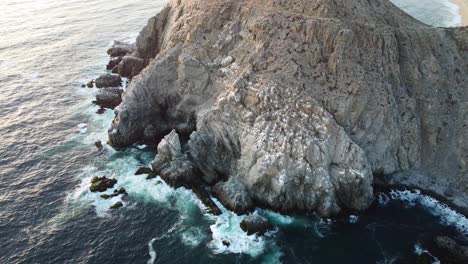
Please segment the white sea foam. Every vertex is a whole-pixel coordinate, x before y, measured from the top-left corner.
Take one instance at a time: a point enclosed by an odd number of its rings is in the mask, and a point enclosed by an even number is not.
[[[397,190],[393,190],[387,195],[383,194],[379,195],[379,201],[380,205],[385,206],[389,200],[399,200],[404,202],[410,206],[414,206],[418,204],[422,206],[435,216],[439,217],[441,224],[453,226],[458,230],[464,234],[468,236],[468,219],[463,215],[454,210],[445,204],[429,196],[423,194],[418,190],[410,191],[412,190],[407,190],[401,191]],[[380,199],[380,196],[385,197],[385,198]]]
[[[350,215],[349,218],[349,223],[354,224],[358,222],[359,218],[358,216],[354,215]]]
[[[157,255],[157,254],[153,247],[153,243],[155,242],[156,238],[151,239],[148,243],[148,245],[150,258],[147,262],[147,264],[153,264],[155,262]]]
[[[202,241],[206,239],[206,234],[198,227],[193,226],[195,227],[191,227],[183,232],[181,235],[181,239],[184,245],[192,247],[195,247],[199,245]]]
[[[414,249],[414,253],[419,256],[425,253],[429,255],[433,258],[433,260],[432,264],[439,264],[441,263],[439,259],[438,259],[427,250],[423,248],[422,248],[420,244],[415,244]]]

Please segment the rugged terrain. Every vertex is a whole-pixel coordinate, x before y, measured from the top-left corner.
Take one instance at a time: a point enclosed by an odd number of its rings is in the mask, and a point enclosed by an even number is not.
[[[118,69],[126,69],[132,79],[124,95],[109,133],[110,143],[116,147],[125,147],[137,142],[160,144],[153,168],[173,182],[198,182],[210,187],[215,195],[229,208],[241,213],[257,205],[281,211],[315,211],[324,216],[337,213],[342,209],[365,210],[373,200],[373,177],[389,180],[406,178],[392,175],[420,175],[427,188],[440,187],[439,182],[446,183],[442,192],[449,190],[454,197],[468,192],[466,163],[468,158],[468,28],[432,28],[413,19],[386,0],[173,0],[157,15],[149,20],[137,39],[135,53],[118,61]]]

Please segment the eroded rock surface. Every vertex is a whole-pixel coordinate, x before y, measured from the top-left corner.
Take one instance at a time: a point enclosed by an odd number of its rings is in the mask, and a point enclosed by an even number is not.
[[[442,177],[457,183],[461,191],[468,191],[468,181],[465,176],[468,151],[467,52],[467,28],[448,29],[431,27],[417,22],[386,0],[363,1],[317,0],[227,0],[173,0],[156,16],[150,20],[137,39],[135,54],[147,65],[132,81],[116,111],[116,117],[109,132],[110,144],[121,148],[139,141],[154,143],[167,136],[152,167],[170,180],[193,175],[208,185],[212,185],[236,182],[217,195],[234,209],[245,201],[282,211],[316,211],[322,215],[330,215],[344,208],[363,210],[371,204],[373,174],[386,175],[401,171],[419,171],[431,179]],[[175,140],[175,131],[182,137],[191,136],[184,151]],[[243,197],[232,195],[238,188],[245,188]],[[197,169],[199,174],[187,173]]]

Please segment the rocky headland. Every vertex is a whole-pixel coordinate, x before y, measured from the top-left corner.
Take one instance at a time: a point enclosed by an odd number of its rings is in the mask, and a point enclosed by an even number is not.
[[[468,28],[434,28],[418,22],[386,0],[293,0],[173,0],[158,14],[149,20],[133,45],[118,43],[108,53],[114,57],[107,68],[131,80],[115,112],[116,116],[109,131],[109,143],[115,147],[126,147],[137,142],[158,145],[158,154],[153,163],[153,170],[174,186],[196,186],[212,193],[228,208],[238,213],[244,213],[258,206],[285,212],[315,212],[325,217],[345,210],[364,210],[372,203],[374,183],[412,185],[441,193],[461,207],[468,208],[468,199],[460,199],[468,192],[467,164],[468,158]]]

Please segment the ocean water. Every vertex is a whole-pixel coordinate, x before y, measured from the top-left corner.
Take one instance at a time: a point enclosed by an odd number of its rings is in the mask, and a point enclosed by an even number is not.
[[[107,141],[107,129],[113,117],[113,111],[107,111],[102,115],[95,114],[97,107],[90,104],[97,89],[80,88],[82,84],[103,73],[108,59],[105,52],[113,40],[133,41],[148,19],[164,6],[164,1],[144,0],[1,0],[0,8],[0,113],[0,263],[350,263],[387,263],[414,262],[418,254],[424,251],[423,245],[435,235],[444,234],[460,237],[468,237],[468,220],[462,215],[434,199],[415,191],[395,191],[379,194],[374,204],[363,216],[351,215],[336,219],[321,219],[315,216],[286,216],[263,210],[253,212],[269,218],[276,228],[262,237],[246,235],[238,226],[242,218],[224,209],[221,216],[211,216],[191,191],[183,189],[174,190],[158,179],[146,180],[145,175],[135,176],[134,173],[139,166],[147,166],[155,155],[152,147],[136,145],[118,152],[105,144],[101,152],[94,147],[95,140]],[[396,1],[416,16],[429,10],[433,15],[420,16],[427,23],[442,26],[448,26],[457,24],[455,9],[428,9],[417,1]],[[87,190],[92,176],[105,176],[118,178],[117,188],[124,187],[129,194],[127,198],[117,197],[105,200]],[[117,201],[122,201],[124,206],[116,211],[108,208]],[[231,246],[224,246],[223,241],[229,242]]]

